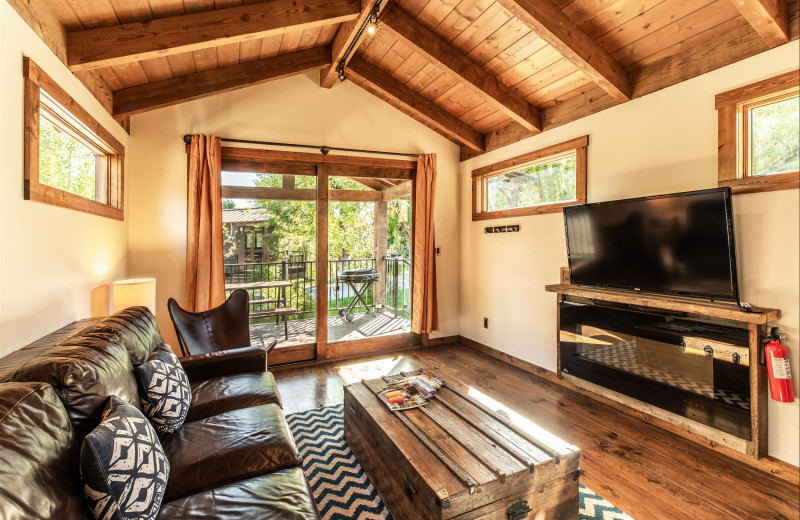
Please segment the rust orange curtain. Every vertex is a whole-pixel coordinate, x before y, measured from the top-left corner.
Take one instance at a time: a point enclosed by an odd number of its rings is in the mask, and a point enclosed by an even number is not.
[[[435,247],[433,218],[436,180],[436,154],[419,155],[414,192],[414,256],[412,302],[413,307],[412,322],[412,331],[419,334],[428,333],[438,330],[439,325],[436,280]]]
[[[221,194],[221,139],[213,136],[193,135],[191,140],[188,171],[187,259],[187,309],[194,312],[201,312],[222,304],[225,300],[223,234]]]

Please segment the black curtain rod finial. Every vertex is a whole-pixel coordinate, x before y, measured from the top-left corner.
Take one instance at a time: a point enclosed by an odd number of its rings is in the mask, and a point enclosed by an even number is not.
[[[191,144],[192,135],[190,134],[185,134],[183,137],[183,142],[188,145]]]

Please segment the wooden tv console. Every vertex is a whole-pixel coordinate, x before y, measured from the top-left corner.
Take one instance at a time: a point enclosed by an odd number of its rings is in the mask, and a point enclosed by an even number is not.
[[[690,319],[697,319],[747,329],[749,338],[749,375],[751,394],[750,425],[752,434],[750,441],[727,434],[712,427],[648,404],[593,383],[561,372],[561,346],[559,341],[557,347],[558,356],[557,367],[558,376],[571,384],[601,395],[653,416],[727,447],[755,458],[760,458],[767,455],[767,407],[768,399],[766,366],[759,364],[759,353],[763,340],[769,332],[767,325],[781,318],[781,310],[763,308],[758,312],[746,313],[733,304],[699,301],[694,299],[653,294],[647,294],[566,284],[556,284],[545,286],[546,291],[558,294],[558,305],[563,301],[586,302],[623,305],[630,309],[654,313],[664,312]],[[561,326],[559,313],[558,331]]]

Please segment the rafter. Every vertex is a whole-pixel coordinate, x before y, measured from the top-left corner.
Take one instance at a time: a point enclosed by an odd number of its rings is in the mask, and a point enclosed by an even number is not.
[[[360,13],[359,0],[273,0],[262,3],[157,19],[145,22],[137,22],[68,33],[68,64],[71,70],[83,70],[123,64],[160,56],[165,56],[227,44],[349,21],[355,19]]]
[[[498,0],[500,4],[527,25],[531,30],[555,49],[614,98],[620,101],[626,101],[630,99],[632,88],[626,70],[618,63],[589,36],[578,27],[557,7],[548,0]]]
[[[506,85],[480,67],[424,26],[393,5],[385,11],[381,19],[382,30],[387,30],[396,38],[411,46],[430,61],[441,65],[461,78],[465,86],[496,105],[503,112],[529,130],[541,130],[541,114],[539,110]]]
[[[787,11],[787,6],[785,0],[733,0],[733,3],[747,21],[770,47],[774,47],[787,43],[789,39],[789,25]]]
[[[353,54],[345,56],[347,49],[351,47],[356,50],[360,42],[364,38],[364,34],[358,35],[358,32],[372,12],[375,0],[362,0],[361,5],[361,11],[358,17],[354,20],[347,22],[341,24],[332,42],[332,63],[330,67],[321,71],[320,78],[320,86],[326,88],[331,88],[336,82],[338,78],[337,67],[341,60],[345,59],[345,66],[349,61]],[[379,8],[379,12],[383,10],[389,1],[383,1]]]
[[[357,55],[352,58],[348,71],[348,78],[363,88],[391,104],[450,140],[468,147],[473,150],[482,152],[484,148],[484,136],[450,113],[395,79],[389,74]]]
[[[330,46],[322,46],[273,57],[210,70],[114,91],[114,116],[127,116],[143,112],[238,89],[322,68],[330,64]]]

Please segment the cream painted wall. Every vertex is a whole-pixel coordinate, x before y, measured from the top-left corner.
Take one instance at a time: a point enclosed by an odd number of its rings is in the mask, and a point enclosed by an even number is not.
[[[798,68],[798,41],[550,131],[461,164],[460,173],[462,190],[461,311],[460,334],[550,370],[556,369],[556,296],[544,291],[544,285],[558,282],[559,267],[568,265],[562,215],[556,214],[477,222],[471,222],[469,177],[471,170],[588,133],[588,198],[590,202],[716,187],[717,176],[717,115],[713,105],[715,94]],[[787,334],[797,393],[800,364],[799,254],[800,218],[797,190],[735,196],[734,207],[740,277],[744,300],[760,306],[781,308],[785,317],[778,323]],[[800,403],[784,404],[769,402],[769,454],[796,465],[800,457]],[[481,230],[488,224],[520,223],[521,231],[515,234],[487,235]],[[489,317],[490,329],[482,328],[483,317]]]
[[[157,280],[158,302],[157,316],[160,328],[173,347],[177,342],[166,308],[167,298],[174,297],[183,303],[185,286],[186,210],[186,158],[182,136],[187,133],[201,133],[236,138],[417,153],[436,153],[438,157],[438,176],[435,213],[437,243],[442,247],[441,256],[437,257],[440,322],[440,335],[459,334],[459,247],[458,147],[350,82],[339,84],[329,91],[318,86],[318,74],[307,74],[151,112],[133,117],[129,163],[130,222],[129,241],[130,276],[155,276]]]
[[[0,322],[0,357],[70,322],[97,314],[108,314],[110,282],[126,275],[127,232],[126,223],[75,211],[23,200],[23,97],[22,56],[29,56],[125,145],[129,138],[122,129],[6,2],[0,2],[0,132],[0,154],[3,166],[0,176]]]

